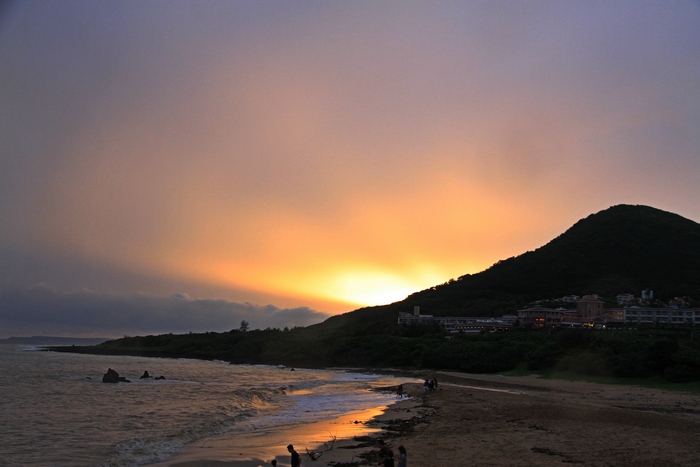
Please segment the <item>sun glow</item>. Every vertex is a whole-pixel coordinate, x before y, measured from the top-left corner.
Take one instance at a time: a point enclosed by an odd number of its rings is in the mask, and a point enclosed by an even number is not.
[[[331,280],[327,290],[329,295],[336,299],[364,306],[389,304],[401,300],[426,286],[416,281],[385,272],[354,272],[342,274]]]

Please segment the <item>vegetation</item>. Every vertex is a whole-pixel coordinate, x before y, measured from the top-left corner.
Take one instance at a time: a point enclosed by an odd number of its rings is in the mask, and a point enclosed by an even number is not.
[[[556,372],[592,377],[655,378],[674,383],[700,380],[700,338],[695,338],[692,329],[641,328],[634,330],[518,330],[494,334],[444,336],[440,329],[430,326],[405,327],[397,324],[398,313],[420,305],[422,312],[440,316],[495,316],[509,314],[535,300],[554,300],[565,295],[594,293],[609,297],[621,293],[653,289],[656,297],[700,296],[700,225],[676,215],[648,207],[620,205],[610,208],[580,221],[562,235],[537,250],[499,262],[481,273],[465,276],[411,295],[403,301],[388,305],[364,308],[330,318],[324,322],[307,328],[250,330],[247,321],[228,333],[215,333],[127,337],[92,347],[69,347],[56,350],[95,353],[216,359],[237,363],[256,363],[314,367],[340,366],[448,369],[481,373],[522,370],[547,373]]]
[[[635,330],[619,331],[583,329],[535,330],[517,330],[500,333],[462,334],[447,338],[441,333],[425,327],[423,335],[416,335],[417,329],[401,328],[393,334],[318,335],[306,329],[241,331],[237,329],[226,333],[213,333],[127,337],[91,347],[65,347],[56,349],[64,351],[225,360],[234,363],[283,364],[290,366],[316,367],[337,366],[418,369],[422,368],[454,370],[475,373],[492,373],[521,370],[546,374],[556,372],[593,377],[637,378],[656,378],[675,383],[700,381],[700,342],[688,328],[664,329],[652,327]],[[411,338],[400,334],[409,333]]]

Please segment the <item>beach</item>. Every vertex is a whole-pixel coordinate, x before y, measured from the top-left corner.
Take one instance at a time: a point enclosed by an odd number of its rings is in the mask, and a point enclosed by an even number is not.
[[[167,465],[185,460],[229,462],[248,459],[264,466],[275,456],[282,462],[289,442],[310,448],[333,439],[351,437],[363,430],[379,430],[364,423],[394,401],[393,393],[376,389],[398,385],[396,376],[344,370],[291,368],[257,365],[234,365],[218,361],[81,354],[40,351],[36,348],[19,345],[0,345],[0,413],[4,422],[0,426],[0,465],[36,465],[58,467],[97,466],[135,466],[162,463]],[[110,367],[129,383],[107,384],[102,382],[102,377]],[[153,376],[163,375],[165,379],[141,378],[146,370]]]
[[[181,467],[270,465],[270,460],[276,457],[280,466],[289,465],[289,456],[283,446],[292,442],[302,456],[302,465],[348,467],[354,465],[377,465],[380,438],[396,453],[400,444],[408,450],[408,466],[434,467],[457,466],[547,466],[563,464],[577,464],[589,466],[683,466],[700,465],[700,395],[631,386],[549,380],[531,376],[515,377],[436,372],[425,376],[439,379],[438,390],[424,393],[422,385],[414,382],[403,384],[409,397],[373,413],[367,412],[274,434],[268,441],[270,448],[265,459],[247,459],[243,449],[239,460],[223,438],[188,447],[172,462],[163,465],[176,465]],[[320,457],[314,461],[307,455],[306,448]],[[309,449],[309,444],[315,437],[319,442]]]

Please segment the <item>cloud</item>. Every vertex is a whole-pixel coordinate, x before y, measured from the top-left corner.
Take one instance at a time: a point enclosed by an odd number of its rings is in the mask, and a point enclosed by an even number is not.
[[[696,130],[699,111],[697,33],[700,17],[697,5],[627,2],[411,2],[401,6],[377,2],[204,2],[194,10],[188,2],[23,1],[6,10],[0,33],[0,262],[0,280],[26,285],[44,282],[63,290],[92,289],[131,297],[137,290],[164,297],[182,290],[199,297],[216,297],[244,303],[273,303],[291,309],[303,305],[329,312],[343,312],[360,305],[381,304],[379,296],[424,288],[483,269],[497,261],[541,246],[584,216],[616,204],[646,204],[699,220],[700,132]],[[197,302],[182,296],[180,306]]]
[[[248,321],[251,329],[279,328],[311,325],[322,321],[328,316],[305,307],[281,309],[273,305],[264,306],[218,299],[193,299],[183,292],[169,297],[160,297],[140,294],[126,295],[99,293],[86,289],[76,292],[61,292],[44,284],[29,287],[10,287],[0,290],[0,338],[13,336],[46,335],[73,337],[119,337],[123,335],[139,335],[168,333],[205,332],[209,331],[220,332],[238,328],[242,320]]]

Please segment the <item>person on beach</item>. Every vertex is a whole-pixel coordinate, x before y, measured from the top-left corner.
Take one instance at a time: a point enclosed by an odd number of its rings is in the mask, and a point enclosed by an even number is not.
[[[277,462],[276,460],[272,460],[271,463],[272,467],[276,467],[277,466]]]
[[[291,455],[291,467],[300,467],[301,463],[301,460],[299,454],[295,451],[294,446],[291,444],[287,446],[288,451]]]
[[[407,467],[407,452],[404,446],[402,445],[398,447],[399,454],[397,467]]]
[[[379,456],[380,460],[382,460],[387,456],[389,449],[386,445],[383,439],[379,439],[378,441],[379,447],[380,445],[379,452]]]
[[[381,466],[385,465],[384,464],[385,459],[390,456],[389,455],[390,450],[388,447],[385,443],[383,439],[379,439],[378,441],[379,447],[380,445],[378,455],[379,461],[377,465],[381,467]]]
[[[387,453],[387,455],[380,464],[380,466],[385,467],[395,467],[395,465],[393,456],[393,452],[390,448]]]
[[[397,398],[403,398],[403,384],[400,384],[397,389]]]

